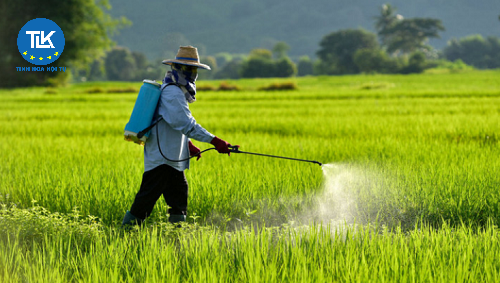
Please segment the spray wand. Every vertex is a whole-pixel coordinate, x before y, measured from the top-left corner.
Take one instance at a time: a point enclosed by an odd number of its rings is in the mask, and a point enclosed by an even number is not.
[[[230,150],[230,152],[235,153],[240,153],[254,155],[267,157],[284,159],[297,161],[313,163],[317,164],[321,166],[323,164],[317,161],[301,159],[286,157],[272,155],[257,153],[241,151],[239,150],[239,146],[229,146]]]
[[[228,146],[230,152],[235,153],[240,153],[267,157],[284,159],[296,161],[314,163],[322,166],[323,164],[317,161],[311,160],[299,159],[295,158],[272,155],[257,153],[241,151],[240,152],[238,144],[234,146]],[[166,157],[163,153],[160,146],[159,136],[158,131],[158,127],[156,127],[156,132],[158,148],[162,156],[167,160],[171,162],[182,162],[198,156],[203,153],[210,150],[215,150],[215,147],[206,149],[195,154],[187,158],[179,160],[173,160]],[[150,130],[163,118],[161,117],[152,124],[152,125],[138,133],[137,137],[140,139],[146,133]]]
[[[296,161],[314,163],[319,165],[322,166],[323,164],[317,161],[311,160],[299,159],[295,158],[278,156],[265,154],[249,152],[241,151],[239,150],[239,146],[229,146],[229,149],[231,153],[240,153],[254,155],[267,157],[284,159]],[[186,161],[192,158],[196,157],[202,153],[203,153],[210,150],[215,150],[215,148],[209,148],[195,154],[190,157],[180,160],[172,160],[163,155],[163,154],[160,148],[160,152],[165,159],[172,162],[181,162]]]

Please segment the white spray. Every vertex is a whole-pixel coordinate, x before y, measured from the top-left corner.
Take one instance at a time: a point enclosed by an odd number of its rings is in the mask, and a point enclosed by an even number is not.
[[[345,224],[350,225],[358,222],[362,212],[358,202],[360,195],[368,193],[375,180],[373,175],[353,165],[340,163],[338,164],[324,164],[322,167],[324,179],[321,192],[318,193],[313,206],[309,209],[309,213],[302,218],[298,219],[300,223],[308,225],[312,219],[317,223],[322,223],[325,225],[341,226]]]
[[[326,164],[322,166],[324,178],[325,178],[322,191],[317,198],[316,218],[324,223],[336,224],[340,224],[345,222],[349,223],[354,222],[356,205],[350,189],[355,183],[356,179],[356,175],[353,170],[348,168],[346,165],[332,164]]]

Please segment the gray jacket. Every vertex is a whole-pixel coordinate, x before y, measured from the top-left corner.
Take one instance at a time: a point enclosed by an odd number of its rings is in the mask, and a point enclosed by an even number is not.
[[[153,127],[144,147],[144,170],[147,171],[151,170],[162,164],[166,164],[174,168],[179,171],[182,171],[189,168],[189,160],[181,162],[172,162],[165,159],[161,154],[158,147],[157,136],[157,129],[158,131],[161,151],[168,159],[175,160],[181,160],[189,157],[189,152],[188,143],[190,138],[203,142],[209,143],[215,136],[209,132],[196,122],[189,109],[187,101],[184,94],[180,88],[175,85],[165,86],[163,83],[160,100],[155,115],[155,121],[160,115],[163,119],[154,127]]]

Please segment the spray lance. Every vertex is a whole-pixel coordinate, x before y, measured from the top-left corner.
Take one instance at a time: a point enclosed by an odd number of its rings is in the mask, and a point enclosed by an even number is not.
[[[314,163],[319,165],[322,166],[322,163],[321,163],[317,161],[301,159],[280,156],[272,155],[257,153],[241,151],[239,150],[239,146],[229,146],[230,150],[230,152],[236,153],[240,153],[254,155],[267,157],[284,159],[297,161],[304,162]]]
[[[311,160],[300,159],[288,157],[264,154],[259,153],[249,152],[239,150],[239,146],[235,145],[237,146],[229,146],[229,151],[232,153],[239,153],[253,155],[268,157],[273,158],[277,158],[291,160],[295,161],[304,162],[314,163],[319,165],[322,166],[323,164],[317,161]],[[163,154],[160,147],[159,148],[160,152],[163,157],[167,160],[173,162],[182,162],[198,156],[201,154],[210,150],[214,150],[217,148],[209,148],[199,152],[190,157],[180,160],[173,160],[169,159],[163,155]]]
[[[275,158],[284,159],[302,162],[314,163],[322,166],[323,164],[317,161],[293,158],[259,153],[249,152],[239,150],[239,146],[235,145],[236,146],[229,146],[229,151],[232,153],[245,154]],[[163,153],[160,146],[159,136],[158,131],[158,127],[156,127],[156,133],[158,148],[162,157],[171,162],[182,162],[198,156],[201,154],[210,150],[215,150],[215,147],[206,149],[195,154],[187,158],[179,160],[173,160],[166,157]],[[161,119],[163,118],[161,117],[155,121],[150,126],[143,130],[138,133],[137,136],[140,139],[149,131],[155,126],[156,126]]]

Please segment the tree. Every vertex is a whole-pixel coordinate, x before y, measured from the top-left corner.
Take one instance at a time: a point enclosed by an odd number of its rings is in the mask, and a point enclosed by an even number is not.
[[[382,44],[387,44],[387,39],[384,33],[388,29],[393,27],[402,16],[400,15],[396,15],[396,9],[389,4],[384,4],[381,8],[381,12],[380,16],[376,17],[375,16],[376,23],[375,21],[375,26],[376,30],[380,37]]]
[[[147,58],[144,53],[139,52],[135,51],[132,51],[131,54],[134,59],[136,67],[139,70],[143,70],[147,68],[148,62]]]
[[[117,29],[129,23],[125,18],[115,19],[103,11],[111,9],[107,0],[101,0],[97,4],[92,0],[78,0],[68,1],[48,0],[44,1],[32,0],[20,0],[16,1],[0,1],[0,43],[0,87],[10,87],[36,85],[43,85],[60,74],[59,72],[16,72],[16,67],[29,67],[34,66],[22,58],[17,47],[17,36],[22,27],[29,21],[36,18],[46,18],[52,20],[63,30],[65,38],[65,46],[60,58],[49,65],[53,67],[69,67],[73,66],[81,68],[88,66],[97,58],[104,55],[105,50],[109,48],[113,43],[110,37]],[[71,73],[67,71],[62,75]]]
[[[387,48],[387,52],[392,53],[400,52],[406,54],[414,52],[421,49],[431,49],[426,44],[429,38],[439,38],[439,31],[445,31],[444,27],[440,19],[424,18],[405,19],[399,15],[395,15],[396,9],[387,4],[382,6],[381,15],[376,18],[375,26],[383,44]]]
[[[320,65],[317,69],[327,74],[349,74],[358,73],[359,69],[353,61],[353,56],[358,49],[377,49],[379,45],[376,38],[376,35],[367,31],[360,29],[348,29],[331,33],[323,37],[320,43],[320,50],[316,52],[320,60]]]
[[[135,67],[133,78],[132,80],[140,82],[145,79],[162,80],[167,69],[171,69],[166,65],[162,64],[162,59],[157,59],[152,62],[148,61],[145,55],[140,52],[134,51],[130,53],[134,59]]]
[[[100,59],[97,59],[93,62],[89,64],[89,68],[81,69],[73,69],[72,72],[73,80],[80,81],[101,81],[106,80],[105,70],[104,63],[104,59],[102,58],[98,58]]]
[[[297,74],[297,68],[296,66],[289,58],[285,56],[278,60],[274,62],[274,70],[273,77],[291,77]]]
[[[260,59],[271,60],[272,58],[272,54],[269,50],[261,48],[256,48],[258,49],[253,49],[249,54],[249,58],[254,59]]]
[[[241,65],[240,72],[240,76],[244,78],[271,77],[274,72],[274,65],[272,59],[272,55],[271,51],[261,48],[253,49],[249,54],[248,59],[244,61]]]
[[[358,49],[354,55],[354,62],[358,67],[361,72],[368,73],[396,73],[400,70],[400,65],[397,58],[393,58],[389,57],[385,51],[381,49]]]
[[[290,50],[290,46],[286,43],[282,41],[275,44],[272,50],[272,54],[273,53],[275,58],[277,59],[281,59],[287,57],[287,52]]]
[[[90,80],[99,81],[105,80],[106,78],[105,72],[104,61],[103,59],[100,59],[96,60],[92,63],[89,71],[88,76]]]
[[[313,64],[310,58],[306,55],[299,58],[298,67],[297,65],[298,71],[298,76],[303,76],[312,75],[314,70],[313,69]]]
[[[452,61],[460,59],[467,64],[481,69],[494,68],[500,68],[500,38],[491,36],[485,39],[480,35],[473,35],[459,39],[452,39],[443,50],[443,54],[446,59]]]
[[[246,78],[256,78],[279,77],[289,77],[294,75],[298,72],[296,66],[287,56],[280,58],[282,59],[273,60],[271,51],[264,49],[253,49],[250,53],[247,59],[243,61],[240,68],[240,72],[241,77]]]
[[[418,51],[413,53],[410,56],[409,61],[407,66],[401,70],[401,73],[405,74],[416,73],[421,73],[425,70],[427,65],[425,53]]]
[[[272,60],[260,57],[249,57],[249,59],[243,62],[241,66],[240,73],[241,77],[246,78],[260,78],[273,77],[275,72],[275,66]]]
[[[426,44],[429,38],[440,38],[438,32],[445,30],[440,20],[434,19],[415,18],[413,19],[405,19],[397,22],[397,24],[385,31],[385,37],[388,37],[387,50],[390,53],[394,53],[400,51],[404,54],[414,52],[420,49],[432,49]]]
[[[240,71],[238,70],[241,70],[242,60],[238,59],[232,59],[232,60],[228,62],[214,74],[214,78],[217,79],[226,79],[224,78],[233,79],[239,79],[240,77]]]
[[[117,81],[131,81],[136,79],[136,70],[137,72],[136,63],[134,57],[131,52],[127,48],[119,47],[115,47],[108,53],[105,59],[105,65],[106,75],[108,80]]]
[[[215,58],[216,60],[217,66],[222,67],[227,63],[231,61],[233,59],[231,54],[226,52],[223,52],[215,54]]]

